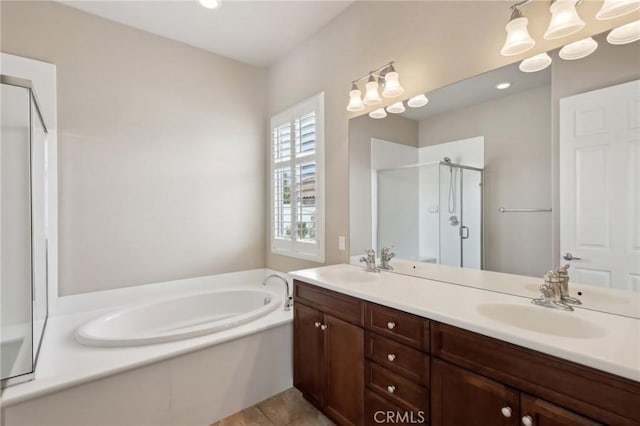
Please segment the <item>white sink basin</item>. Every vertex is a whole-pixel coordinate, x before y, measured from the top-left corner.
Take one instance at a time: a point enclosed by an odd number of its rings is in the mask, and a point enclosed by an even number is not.
[[[532,331],[556,336],[585,339],[596,338],[600,338],[606,336],[606,331],[597,325],[575,316],[576,312],[571,312],[557,311],[553,309],[534,305],[529,306],[506,304],[493,304],[487,303],[478,306],[477,311],[484,317],[516,327]]]
[[[371,282],[379,279],[379,273],[368,272],[363,268],[346,265],[340,265],[323,271],[319,274],[328,281],[347,282]]]

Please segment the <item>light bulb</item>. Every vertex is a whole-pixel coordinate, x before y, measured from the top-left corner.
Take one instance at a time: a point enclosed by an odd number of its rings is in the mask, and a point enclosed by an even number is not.
[[[419,94],[411,98],[407,101],[407,105],[412,108],[416,108],[421,107],[425,105],[429,102],[427,97],[423,94]]]
[[[548,67],[552,62],[551,57],[546,53],[542,53],[525,59],[519,64],[519,69],[524,72],[535,72],[540,71]]]
[[[393,65],[389,65],[389,71],[384,75],[385,80],[385,84],[382,95],[387,98],[391,98],[399,96],[404,93],[404,88],[400,84],[399,79],[399,75],[394,69]]]
[[[365,109],[364,105],[361,98],[361,92],[358,87],[354,82],[351,90],[349,93],[350,99],[347,108],[348,111],[355,112],[361,111]]]
[[[617,45],[621,45],[631,43],[640,40],[640,20],[621,26],[612,30],[607,36],[607,40],[610,44]]]
[[[582,29],[586,24],[579,16],[576,10],[576,0],[555,0],[550,9],[552,16],[548,27],[543,37],[548,40],[564,37],[575,33]]]
[[[395,103],[391,105],[386,108],[387,112],[396,114],[400,114],[406,111],[404,104],[400,101]]]
[[[507,37],[501,52],[502,56],[511,56],[523,53],[534,47],[535,42],[529,33],[527,28],[528,24],[528,19],[521,14],[518,8],[514,7],[511,19],[506,25]]]
[[[371,118],[378,119],[386,118],[387,114],[384,108],[379,108],[369,113],[369,115]]]
[[[221,5],[221,0],[199,0],[200,4],[204,7],[210,9],[216,9],[220,7]]]
[[[596,15],[596,19],[600,20],[604,20],[613,19],[622,16],[640,9],[640,2],[637,0],[604,0],[602,6]]]
[[[590,37],[568,44],[561,48],[559,55],[562,59],[569,60],[575,60],[583,58],[589,55],[594,52],[598,48],[598,43],[591,37]]]
[[[511,83],[509,82],[502,82],[495,85],[496,89],[500,90],[504,90],[509,88],[511,85]]]
[[[378,92],[379,85],[371,73],[369,79],[366,85],[366,92],[362,102],[366,105],[373,105],[377,104],[381,102],[380,96]]]

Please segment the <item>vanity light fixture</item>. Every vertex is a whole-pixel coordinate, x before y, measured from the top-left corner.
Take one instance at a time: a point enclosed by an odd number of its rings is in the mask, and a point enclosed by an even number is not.
[[[577,0],[554,0],[551,5],[550,9],[552,16],[548,27],[544,35],[544,39],[549,40],[560,38],[573,34],[584,28],[586,24],[579,16],[576,10]]]
[[[355,112],[361,111],[365,109],[365,106],[361,98],[361,92],[357,85],[354,82],[352,85],[352,89],[349,94],[350,98],[347,108],[348,111]]]
[[[221,4],[221,0],[199,0],[199,3],[204,7],[208,9],[216,9],[220,8]]]
[[[387,107],[386,110],[387,112],[396,114],[400,114],[406,111],[406,109],[403,103],[404,102],[399,101]]]
[[[510,20],[505,27],[507,34],[506,41],[500,53],[504,56],[511,56],[523,53],[534,47],[535,41],[530,35],[527,28],[528,24],[528,19],[522,15],[519,6],[526,4],[528,0],[512,5],[512,12]]]
[[[584,39],[568,44],[561,48],[559,55],[562,59],[569,60],[574,60],[581,59],[588,56],[596,50],[599,44],[591,37],[589,37]]]
[[[633,12],[640,9],[640,2],[637,0],[604,0],[604,1],[600,9],[596,15],[596,19],[600,20],[604,20],[613,19]]]
[[[384,108],[379,108],[369,113],[369,115],[371,118],[378,119],[386,118],[387,114]]]
[[[525,59],[520,63],[519,68],[522,72],[530,73],[540,71],[548,67],[552,62],[551,57],[545,52]]]
[[[612,30],[611,30],[607,36],[607,42],[614,45],[621,45],[631,43],[640,40],[640,20],[620,26]]]
[[[425,94],[420,94],[411,98],[407,101],[407,105],[412,108],[416,108],[421,107],[426,105],[429,101]]]
[[[499,90],[503,90],[508,89],[511,85],[511,83],[509,82],[501,82],[503,83],[499,83],[494,87]]]
[[[379,90],[382,85],[382,96],[386,98],[391,98],[399,96],[404,93],[404,89],[400,84],[398,72],[395,70],[393,60],[376,69],[352,81],[351,91],[349,93],[350,99],[346,110],[354,112],[363,110],[366,105],[376,105],[382,102]],[[360,97],[362,93],[358,86],[359,82],[368,77],[367,82],[365,85],[366,90],[363,98]]]

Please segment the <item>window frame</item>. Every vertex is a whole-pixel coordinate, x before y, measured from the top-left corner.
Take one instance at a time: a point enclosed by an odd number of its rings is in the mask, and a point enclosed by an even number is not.
[[[324,92],[321,92],[272,117],[270,121],[269,142],[269,207],[270,253],[322,263],[325,263],[325,163],[324,159],[325,143]],[[295,120],[300,118],[312,111],[316,113],[316,125],[315,154],[311,157],[315,158],[315,194],[316,216],[315,243],[296,241],[297,218],[298,214],[297,208],[296,179],[296,164],[304,164],[310,157],[295,157]],[[274,177],[275,169],[281,169],[283,163],[276,164],[274,153],[274,129],[287,124],[291,127],[292,140],[291,155],[288,162],[291,178],[291,239],[276,238],[275,216],[274,212],[276,207],[274,197],[276,183]]]

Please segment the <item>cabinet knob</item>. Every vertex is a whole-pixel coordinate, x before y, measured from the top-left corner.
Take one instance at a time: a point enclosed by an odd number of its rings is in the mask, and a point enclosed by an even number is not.
[[[329,327],[325,324],[322,324],[320,327],[322,331],[324,331]]]
[[[387,325],[388,329],[392,330],[396,327],[396,323],[392,321],[388,322]]]
[[[388,354],[387,358],[389,362],[394,362],[396,358],[396,355],[394,354]]]
[[[392,385],[389,385],[387,388],[387,390],[388,392],[393,394],[395,391],[396,387]]]
[[[319,328],[321,326],[321,322],[317,322],[319,321],[315,322],[314,326],[316,327],[314,328]]]
[[[504,407],[502,407],[501,411],[502,415],[506,418],[510,418],[512,415],[512,410],[510,407],[506,406]]]
[[[530,416],[527,415],[522,417],[522,424],[525,426],[533,426],[534,423],[533,420],[531,416]]]

